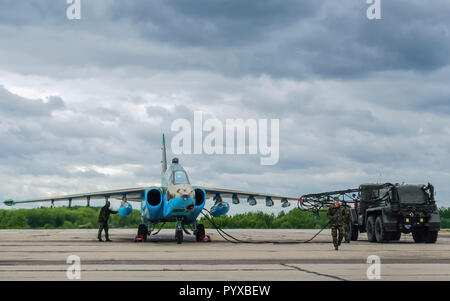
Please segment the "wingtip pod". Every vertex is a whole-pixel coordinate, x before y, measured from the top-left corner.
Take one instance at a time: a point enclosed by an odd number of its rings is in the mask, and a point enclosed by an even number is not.
[[[6,200],[5,199],[4,204],[8,206],[13,206],[15,204],[14,200],[10,199]]]

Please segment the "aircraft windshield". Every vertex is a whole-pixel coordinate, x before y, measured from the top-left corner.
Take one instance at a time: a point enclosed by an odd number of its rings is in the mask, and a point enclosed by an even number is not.
[[[183,171],[175,171],[174,184],[189,184],[189,182],[186,173]]]

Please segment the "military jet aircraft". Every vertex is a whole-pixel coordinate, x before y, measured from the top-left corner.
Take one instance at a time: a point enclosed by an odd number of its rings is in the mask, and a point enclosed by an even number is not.
[[[51,197],[19,201],[9,200],[3,202],[10,207],[16,204],[46,202],[51,202],[52,206],[58,201],[69,201],[69,208],[74,200],[87,200],[87,206],[91,206],[89,200],[103,198],[107,201],[111,198],[122,200],[119,210],[119,215],[124,218],[130,215],[133,209],[129,202],[139,202],[141,206],[141,219],[143,223],[139,225],[137,234],[145,240],[155,230],[158,224],[168,222],[177,222],[175,237],[177,243],[181,244],[183,240],[183,233],[192,234],[186,229],[186,225],[190,227],[197,241],[201,241],[205,235],[204,226],[197,223],[197,219],[205,205],[206,199],[212,197],[215,205],[209,210],[213,217],[225,215],[229,210],[229,203],[225,202],[222,198],[231,198],[233,204],[240,204],[240,197],[246,197],[249,205],[253,206],[257,204],[257,199],[264,199],[267,206],[274,206],[274,200],[281,200],[282,207],[288,207],[291,201],[297,201],[297,198],[264,194],[217,188],[210,188],[199,186],[192,186],[186,172],[179,162],[178,158],[173,158],[172,163],[167,167],[165,137],[163,133],[162,150],[162,158],[161,187],[144,187],[87,193]]]

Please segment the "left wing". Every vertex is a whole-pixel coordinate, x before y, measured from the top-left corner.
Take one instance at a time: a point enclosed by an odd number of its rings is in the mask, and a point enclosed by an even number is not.
[[[246,197],[249,204],[252,205],[256,205],[256,199],[264,199],[267,206],[273,206],[274,204],[273,200],[281,200],[283,207],[288,207],[291,201],[298,201],[298,198],[291,197],[287,196],[282,196],[270,194],[248,192],[228,189],[216,188],[201,187],[195,186],[206,191],[206,197],[212,197],[216,198],[225,197],[232,198],[233,203],[236,204],[240,203],[239,197]]]
[[[12,206],[16,204],[28,203],[45,202],[49,202],[62,201],[69,201],[69,205],[73,200],[87,200],[88,202],[92,199],[108,198],[125,199],[128,201],[140,201],[144,198],[145,190],[151,187],[141,187],[139,188],[134,188],[115,190],[97,192],[77,194],[58,196],[52,197],[48,197],[36,199],[24,200],[19,201],[9,200],[4,201],[4,205]]]

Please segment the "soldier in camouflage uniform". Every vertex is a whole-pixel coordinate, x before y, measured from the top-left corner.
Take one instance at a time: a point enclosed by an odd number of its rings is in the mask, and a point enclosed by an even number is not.
[[[116,214],[117,212],[118,211],[113,211],[109,209],[110,205],[110,201],[106,201],[106,203],[104,207],[102,207],[98,218],[99,225],[98,236],[98,240],[102,242],[101,235],[103,228],[105,231],[105,235],[106,241],[111,241],[109,238],[108,229],[109,231],[108,222],[110,214]]]
[[[344,212],[343,208],[340,205],[339,199],[335,197],[334,202],[334,206],[329,208],[327,214],[327,215],[330,221],[331,229],[333,240],[333,244],[335,248],[335,250],[338,250],[338,248],[341,244],[343,237]]]
[[[343,204],[342,208],[344,212],[344,221],[343,228],[345,241],[343,242],[347,243],[350,243],[350,223],[351,213],[350,208],[344,201]]]

